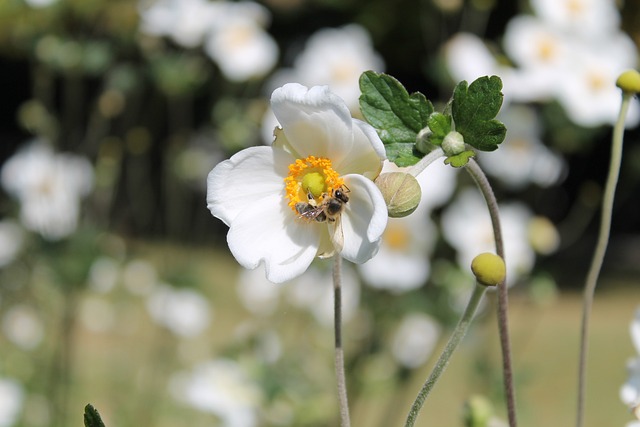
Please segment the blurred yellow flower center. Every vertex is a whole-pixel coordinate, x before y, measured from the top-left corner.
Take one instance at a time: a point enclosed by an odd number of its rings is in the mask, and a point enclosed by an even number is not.
[[[409,229],[406,226],[389,221],[383,235],[383,240],[388,247],[393,250],[399,251],[406,250],[410,244],[411,238]]]
[[[303,202],[308,203],[310,200],[310,195],[314,199],[316,203],[320,203],[324,194],[332,194],[333,191],[344,185],[344,181],[332,167],[331,161],[323,157],[308,156],[306,159],[298,159],[293,163],[289,165],[289,171],[288,176],[284,179],[285,183],[285,189],[289,207],[295,212],[297,212],[295,207],[297,203]]]

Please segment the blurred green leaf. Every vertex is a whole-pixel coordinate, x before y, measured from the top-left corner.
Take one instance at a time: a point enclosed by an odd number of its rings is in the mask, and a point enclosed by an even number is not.
[[[98,412],[90,403],[85,406],[84,417],[84,423],[85,427],[106,427],[102,420]]]
[[[385,146],[388,158],[399,166],[409,166],[415,164],[424,155],[415,148],[416,139],[419,132],[426,127],[429,116],[433,113],[433,107],[431,103],[423,94],[416,92],[410,95],[401,83],[391,76],[370,71],[361,74],[360,81],[360,89],[362,93],[360,97],[360,108],[365,118],[377,131]]]
[[[469,87],[466,81],[461,82],[455,87],[452,105],[452,113],[455,124],[455,130],[464,136],[465,143],[483,151],[494,151],[504,139],[506,134],[506,126],[495,118],[500,109],[503,99],[501,79],[496,76],[477,78]]]

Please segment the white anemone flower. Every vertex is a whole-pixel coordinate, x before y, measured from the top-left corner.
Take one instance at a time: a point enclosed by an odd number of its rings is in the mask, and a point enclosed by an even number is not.
[[[415,313],[405,316],[394,335],[392,343],[392,354],[399,364],[407,368],[412,369],[419,367],[428,360],[437,344],[441,329],[438,323],[431,317],[421,313]]]
[[[198,336],[208,328],[211,322],[212,314],[212,309],[207,299],[200,293],[192,289],[176,289],[169,285],[162,284],[156,288],[147,300],[147,308],[150,315],[155,322],[165,327],[173,333],[179,336],[189,338]]]
[[[308,88],[298,84],[288,84],[272,92],[271,105],[281,127],[272,146],[249,147],[216,166],[208,175],[207,203],[211,213],[230,227],[227,237],[230,250],[238,262],[246,268],[252,269],[264,262],[267,278],[273,282],[283,282],[302,274],[316,257],[329,257],[337,254],[354,263],[364,263],[376,253],[387,222],[387,209],[382,195],[373,182],[380,172],[385,155],[383,143],[371,126],[352,117],[345,103],[325,86]]]
[[[612,0],[531,0],[530,2],[535,14],[547,23],[561,30],[573,33],[586,38],[596,38],[610,31],[618,28],[620,20],[619,12],[616,8],[616,2]]]
[[[273,67],[278,59],[279,51],[278,46],[271,36],[264,30],[270,19],[269,10],[257,3],[244,1],[246,2],[227,2],[219,4],[219,14],[212,26],[205,44],[205,52],[216,62],[227,79],[239,82],[261,77],[268,73]]]
[[[13,426],[17,422],[24,405],[25,392],[23,386],[18,382],[12,379],[6,378],[0,378],[0,427],[8,427]]]
[[[93,184],[93,169],[88,160],[77,155],[54,153],[51,147],[41,141],[36,140],[20,150],[4,164],[1,174],[2,184],[7,191],[15,196],[21,202],[20,219],[25,227],[42,235],[47,240],[57,240],[66,237],[76,230],[80,212],[80,199],[89,194]]]

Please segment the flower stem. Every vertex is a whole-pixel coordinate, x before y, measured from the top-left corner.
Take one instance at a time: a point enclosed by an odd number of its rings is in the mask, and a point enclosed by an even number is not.
[[[515,390],[513,383],[513,374],[508,322],[508,292],[505,280],[498,285],[498,324],[502,354],[503,362],[503,378],[509,425],[511,427],[516,427],[517,423],[516,413]],[[506,262],[497,201],[487,178],[478,164],[474,159],[470,159],[465,168],[473,178],[483,195],[488,207],[493,228],[496,248],[496,253]]]
[[[421,173],[432,163],[439,158],[446,156],[441,148],[437,148],[430,152],[426,155],[420,159],[420,161],[414,165],[409,169],[408,173],[416,177]]]
[[[452,334],[445,348],[436,363],[430,375],[419,392],[410,410],[405,423],[405,427],[410,427],[414,426],[417,417],[427,397],[446,368],[453,353],[467,332],[476,310],[486,290],[484,285],[476,284],[470,299],[462,316]]]
[[[619,175],[622,155],[624,126],[626,114],[630,103],[631,95],[623,92],[622,101],[619,116],[613,131],[610,165],[603,198],[599,236],[588,274],[586,280],[583,297],[583,307],[581,327],[578,381],[577,421],[575,426],[582,427],[584,422],[587,354],[588,346],[589,320],[596,286],[606,251],[609,238],[615,192]]]
[[[339,409],[340,413],[341,427],[350,427],[350,422],[347,393],[344,365],[344,353],[342,345],[342,316],[341,311],[342,303],[341,284],[342,280],[341,269],[342,259],[338,254],[334,258],[333,274],[334,292],[334,320],[335,342],[335,368],[337,385]]]

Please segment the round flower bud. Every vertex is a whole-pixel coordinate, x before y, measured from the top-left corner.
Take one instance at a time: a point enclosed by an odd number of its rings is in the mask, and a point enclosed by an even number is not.
[[[477,280],[481,284],[485,286],[495,286],[504,281],[506,276],[506,267],[503,259],[497,255],[492,253],[482,253],[474,258],[471,265],[471,269]]]
[[[464,411],[464,425],[467,427],[487,427],[494,413],[493,407],[490,401],[485,396],[476,395],[469,398],[465,404]]]
[[[635,94],[640,93],[640,73],[636,70],[631,69],[624,72],[619,76],[615,84],[624,91],[623,92],[631,94]]]
[[[375,181],[383,196],[387,206],[389,216],[395,218],[405,217],[415,211],[421,199],[421,188],[415,177],[409,174],[401,172],[382,173]]]
[[[447,156],[454,156],[459,154],[466,150],[464,139],[463,135],[456,131],[452,131],[447,134],[443,140],[441,147],[444,152]]]
[[[424,127],[418,134],[416,138],[416,143],[415,148],[419,151],[426,154],[432,151],[438,147],[431,142],[431,137],[433,133],[429,127]]]

